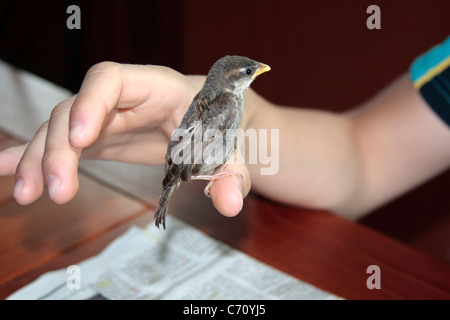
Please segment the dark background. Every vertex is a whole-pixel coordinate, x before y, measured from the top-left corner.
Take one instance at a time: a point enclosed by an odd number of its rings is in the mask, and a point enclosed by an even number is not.
[[[205,74],[214,61],[226,54],[245,55],[266,63],[272,67],[271,75],[251,86],[274,103],[339,111],[354,107],[363,102],[407,70],[414,58],[450,35],[450,0],[415,1],[411,0],[380,1],[350,0],[282,1],[235,0],[183,1],[166,0],[142,1],[97,0],[85,1],[8,1],[0,0],[0,58],[71,90],[76,93],[88,68],[98,62],[108,60],[124,63],[145,64],[162,64],[188,74]],[[447,173],[362,219],[361,222],[417,247],[450,261],[450,202],[447,195],[450,188],[450,174]],[[81,30],[69,30],[66,26],[67,6],[77,4],[81,10]],[[381,10],[381,30],[369,30],[366,26],[367,6],[377,4]]]

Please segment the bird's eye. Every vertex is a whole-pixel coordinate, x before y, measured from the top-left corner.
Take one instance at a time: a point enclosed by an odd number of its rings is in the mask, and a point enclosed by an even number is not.
[[[246,68],[245,72],[247,75],[251,75],[253,73],[253,69],[251,68]]]

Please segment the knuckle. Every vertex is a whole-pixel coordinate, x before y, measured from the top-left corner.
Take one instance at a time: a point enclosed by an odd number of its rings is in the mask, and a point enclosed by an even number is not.
[[[46,134],[48,130],[49,122],[49,120],[48,120],[41,124],[41,125],[38,130],[37,129],[36,135]],[[30,143],[31,142],[27,143],[27,148]]]
[[[121,69],[121,65],[119,63],[108,61],[103,61],[105,62],[100,62],[96,64],[95,64],[88,70],[87,75],[94,75],[100,73],[111,73],[116,74],[120,73]]]
[[[52,110],[51,114],[50,119],[59,117],[63,115],[68,113],[68,109],[69,110],[72,103],[73,98],[69,98],[69,99],[64,100],[57,104]]]
[[[57,173],[64,174],[70,168],[76,168],[77,164],[77,160],[76,156],[69,152],[65,152],[61,151],[61,149],[56,146],[46,146],[46,149],[42,158],[42,167],[43,171],[47,174],[51,172],[52,173]]]
[[[58,156],[56,153],[56,149],[51,147],[46,147],[46,149],[42,159],[42,166],[44,171],[46,172],[50,171],[50,168],[54,170],[57,166],[58,162]]]

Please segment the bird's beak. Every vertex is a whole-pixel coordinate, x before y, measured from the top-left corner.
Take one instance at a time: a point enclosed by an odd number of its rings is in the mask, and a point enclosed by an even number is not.
[[[254,74],[253,73],[252,79],[254,79],[261,74],[271,70],[270,66],[266,65],[267,64],[260,63],[258,67],[258,68]]]

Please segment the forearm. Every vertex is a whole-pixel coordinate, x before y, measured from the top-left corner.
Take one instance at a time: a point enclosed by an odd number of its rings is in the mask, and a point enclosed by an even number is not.
[[[379,94],[363,105],[347,113],[335,113],[276,106],[258,97],[250,98],[248,127],[255,128],[279,129],[279,171],[276,175],[268,176],[260,175],[260,165],[249,166],[254,190],[268,197],[290,204],[333,211],[349,218],[357,218],[417,186],[447,169],[450,163],[450,130],[433,112],[412,86],[409,77],[405,74]]]
[[[337,211],[346,206],[359,184],[360,172],[360,159],[354,142],[353,125],[346,115],[322,111],[276,106],[256,95],[249,98],[249,119],[246,124],[248,128],[259,129],[279,129],[279,159],[271,159],[279,161],[279,171],[273,175],[261,175],[262,164],[248,165],[251,175],[253,190],[272,199],[297,206],[304,206],[310,208]]]
[[[448,168],[450,163],[450,129],[437,115],[413,87],[408,74],[404,74],[376,96],[361,107],[348,115],[354,127],[356,146],[360,155],[363,168],[361,172],[362,176],[358,194],[353,199],[353,206],[347,206],[347,212],[362,213],[370,211],[403,194],[438,175]]]

